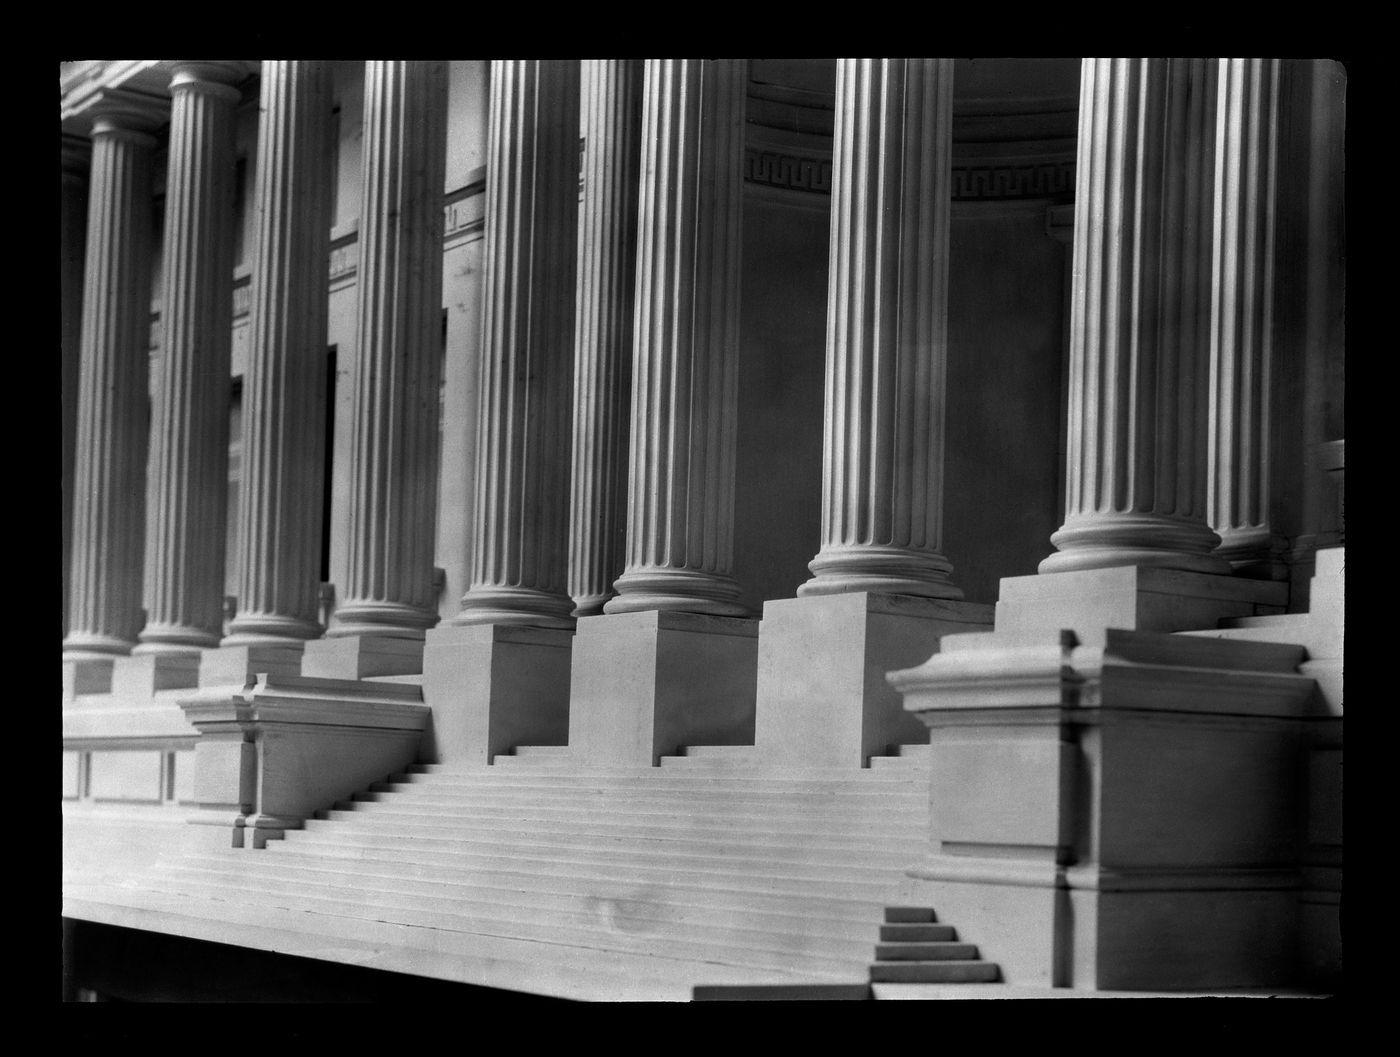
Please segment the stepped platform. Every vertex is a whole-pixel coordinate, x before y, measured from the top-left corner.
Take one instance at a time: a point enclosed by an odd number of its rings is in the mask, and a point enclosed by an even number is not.
[[[419,766],[391,776],[259,850],[217,847],[205,826],[165,826],[159,862],[126,876],[71,876],[63,891],[65,917],[453,981],[572,999],[612,1001],[690,1001],[698,989],[731,987],[822,988],[829,997],[868,995],[877,945],[897,937],[880,933],[908,865],[922,855],[928,832],[928,773],[918,751],[871,768],[769,771],[751,765],[590,770],[571,760],[565,747],[541,746],[478,767]],[[967,955],[948,928],[906,938],[949,959]]]

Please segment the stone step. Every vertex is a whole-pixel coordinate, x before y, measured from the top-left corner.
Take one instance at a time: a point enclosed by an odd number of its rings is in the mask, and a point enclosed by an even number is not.
[[[663,854],[670,850],[703,850],[730,849],[737,853],[766,852],[781,859],[808,853],[835,854],[844,859],[859,855],[898,856],[899,865],[905,865],[920,853],[920,831],[912,827],[883,834],[873,834],[856,826],[844,831],[798,833],[776,830],[754,833],[743,830],[698,827],[679,820],[673,827],[595,824],[562,828],[552,820],[513,820],[508,831],[487,821],[387,811],[372,815],[358,811],[332,810],[307,823],[307,829],[316,829],[328,823],[345,824],[357,831],[390,829],[403,833],[486,842],[514,842],[522,838],[532,843],[565,846],[632,843],[637,847],[649,847]]]
[[[955,927],[945,924],[905,923],[903,924],[882,924],[879,928],[879,937],[880,941],[897,942],[930,941],[954,941],[957,937]]]
[[[563,786],[634,791],[666,791],[675,792],[751,788],[769,794],[785,792],[799,794],[822,790],[863,789],[879,794],[889,785],[907,784],[912,788],[923,788],[924,784],[918,776],[880,772],[866,768],[823,768],[787,770],[779,774],[738,769],[702,775],[673,774],[656,767],[586,770],[577,767],[569,772],[544,776],[527,774],[509,775],[493,766],[424,770],[420,768],[440,768],[446,765],[414,765],[390,777],[408,784],[431,784],[436,790],[457,787],[502,786],[513,783],[523,787],[553,789]]]
[[[714,820],[703,816],[657,817],[639,820],[617,811],[616,817],[589,815],[588,820],[570,823],[567,833],[597,837],[631,837],[702,841],[733,841],[743,844],[759,842],[776,845],[799,842],[805,846],[838,846],[844,848],[878,847],[919,839],[927,829],[920,818],[907,823],[875,826],[860,818],[842,823],[830,818],[814,820],[801,825],[772,826],[771,819]],[[403,807],[393,800],[377,802],[353,802],[350,808],[336,808],[317,814],[325,820],[380,825],[412,825],[450,828],[464,835],[503,832],[500,822],[468,809],[445,810],[426,805],[417,808]],[[523,811],[510,819],[510,833],[557,833],[560,829],[558,818],[529,818]]]
[[[574,899],[579,891],[601,890],[614,880],[608,877],[537,873],[526,869],[465,869],[450,863],[411,861],[356,851],[303,853],[281,842],[271,842],[263,852],[283,872],[303,871],[311,878],[342,874],[350,878],[372,876],[407,885],[420,883],[428,889],[464,890],[464,898],[539,898],[545,906],[557,905],[559,897]],[[862,890],[831,895],[818,891],[811,883],[752,883],[743,878],[675,875],[639,886],[634,883],[623,887],[627,899],[663,899],[670,904],[716,909],[728,912],[737,910],[855,922],[870,922],[872,913],[877,920],[886,896]]]
[[[226,855],[191,855],[169,868],[208,870],[253,879],[263,876],[328,888],[371,889],[444,899],[459,908],[510,908],[535,915],[561,913],[597,913],[604,905],[630,917],[663,917],[667,922],[698,925],[718,919],[744,922],[746,927],[768,931],[811,931],[827,936],[869,944],[870,922],[879,916],[879,904],[868,901],[801,898],[689,888],[680,883],[663,886],[653,885],[640,892],[633,886],[613,888],[601,883],[579,885],[570,879],[535,878],[534,885],[482,883],[469,876],[446,876],[430,868],[349,860],[301,860],[295,857],[230,852]]]
[[[892,961],[875,963],[869,966],[869,978],[872,983],[937,983],[996,982],[1001,977],[997,964],[981,961]]]
[[[440,789],[427,785],[396,783],[375,783],[373,791],[356,794],[355,799],[369,802],[393,796],[403,803],[426,802],[470,806],[487,803],[540,805],[565,804],[587,807],[612,802],[617,804],[669,810],[689,804],[695,810],[735,807],[766,808],[777,813],[818,814],[832,808],[878,813],[881,807],[892,803],[917,807],[928,799],[927,789],[896,789],[869,792],[818,790],[792,795],[766,794],[761,790],[701,790],[663,791],[640,789],[628,793],[620,790],[573,789],[563,786],[551,789],[514,789],[503,787],[485,787],[466,789]]]
[[[301,831],[294,831],[296,848],[324,847],[391,849],[411,862],[421,850],[454,855],[464,864],[510,860],[538,861],[552,868],[580,865],[667,872],[726,873],[747,876],[807,877],[859,883],[900,876],[910,856],[886,856],[884,861],[843,862],[838,859],[785,859],[755,854],[733,854],[668,851],[661,855],[650,849],[619,846],[600,848],[595,846],[569,847],[513,841],[478,842],[452,837],[351,828],[343,823],[312,821]]]
[[[898,942],[884,942],[876,944],[876,961],[887,961],[977,960],[980,954],[975,944],[943,941],[926,942],[900,941]]]
[[[886,907],[884,911],[884,921],[889,924],[902,923],[931,923],[937,921],[934,909],[926,907],[895,905]]]
[[[775,936],[774,942],[788,941],[789,947],[767,947],[750,935],[736,935],[728,943],[717,937],[719,930],[696,937],[672,931],[660,936],[634,933],[605,925],[570,925],[555,919],[542,923],[521,919],[473,922],[456,914],[366,898],[347,898],[324,892],[308,892],[305,885],[262,881],[256,886],[241,884],[224,874],[210,872],[163,878],[154,890],[208,900],[220,900],[252,906],[269,906],[306,912],[519,939],[538,940],[561,945],[759,968],[782,968],[802,959],[819,959],[828,970],[858,972],[868,954],[868,946],[850,942],[822,943],[809,937]]]
[[[902,871],[871,871],[865,879],[834,877],[824,868],[807,871],[805,876],[794,876],[793,871],[688,868],[681,872],[670,866],[610,861],[584,861],[578,856],[565,861],[553,856],[497,855],[487,856],[425,848],[418,842],[409,842],[410,846],[364,843],[357,840],[290,843],[295,830],[285,842],[271,842],[270,847],[285,843],[289,854],[356,860],[360,859],[436,866],[468,872],[490,881],[512,880],[529,885],[537,877],[586,879],[651,885],[679,881],[691,887],[793,896],[885,901],[902,879]]]

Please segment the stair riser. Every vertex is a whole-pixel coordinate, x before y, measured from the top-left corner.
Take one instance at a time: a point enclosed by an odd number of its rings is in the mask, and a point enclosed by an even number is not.
[[[863,966],[862,948],[856,944],[843,944],[835,951],[828,945],[810,944],[795,936],[789,949],[771,949],[747,942],[747,937],[728,943],[711,937],[630,935],[602,925],[592,927],[570,926],[552,921],[543,926],[523,920],[498,920],[494,929],[481,920],[463,931],[507,938],[528,939],[571,946],[672,958],[716,959],[727,965],[745,965],[757,968],[783,968],[802,959],[818,959],[833,969],[839,964],[858,972]],[[460,917],[421,909],[338,899],[268,885],[255,890],[231,884],[216,886],[203,881],[186,889],[171,882],[165,890],[173,894],[199,894],[206,898],[215,893],[227,901],[253,906],[276,906],[292,910],[312,911],[351,918],[436,928],[450,928],[467,924]]]
[[[938,943],[914,942],[902,942],[898,943],[879,943],[876,947],[875,956],[877,961],[925,961],[948,960],[970,961],[979,959],[979,952],[976,945],[956,942]]]
[[[332,811],[325,820],[308,820],[305,831],[319,833],[385,833],[390,827],[398,835],[452,840],[477,845],[494,845],[506,842],[519,846],[578,848],[622,847],[641,852],[664,855],[738,856],[783,861],[797,858],[815,862],[834,855],[839,863],[855,858],[868,864],[880,863],[898,867],[908,866],[909,856],[922,853],[921,842],[906,834],[903,840],[879,842],[855,837],[802,844],[781,843],[758,838],[742,839],[734,835],[698,836],[682,830],[661,833],[609,830],[572,830],[561,835],[556,827],[545,824],[512,825],[508,835],[491,826],[436,824],[416,816],[380,816],[370,821],[356,812]],[[891,845],[904,847],[891,852]]]
[[[448,837],[422,836],[406,832],[395,834],[337,828],[330,822],[320,828],[292,832],[296,848],[319,846],[394,849],[411,861],[420,849],[457,855],[464,865],[518,859],[555,864],[581,864],[604,865],[620,869],[658,869],[674,875],[678,870],[866,882],[885,879],[898,880],[903,868],[917,856],[916,851],[886,857],[886,862],[845,863],[834,857],[826,861],[816,858],[787,860],[757,855],[690,854],[670,850],[660,853],[652,849],[620,845],[603,849],[575,846],[534,845],[520,841],[475,842]]]
[[[605,822],[592,815],[589,822],[570,826],[568,833],[597,838],[628,837],[754,843],[778,847],[788,842],[798,842],[807,847],[831,846],[853,851],[865,847],[876,850],[903,839],[923,837],[927,828],[909,825],[884,827],[876,832],[865,826],[813,826],[804,830],[753,825],[715,826],[708,819],[675,818],[668,824],[650,824],[625,821]],[[453,829],[465,835],[478,832],[500,833],[500,825],[487,825],[479,814],[464,812],[436,812],[429,809],[406,810],[392,804],[359,804],[349,809],[332,809],[324,813],[326,821],[424,826]],[[512,832],[553,834],[559,831],[558,820],[517,818],[510,820]]]
[[[879,940],[886,942],[901,942],[920,941],[929,942],[952,941],[957,939],[956,931],[952,926],[940,924],[896,924],[879,926]]]
[[[906,789],[912,792],[927,788],[926,776],[919,772],[910,774],[868,770],[842,772],[839,776],[824,772],[808,777],[782,778],[763,773],[750,774],[733,768],[700,774],[681,774],[657,768],[598,774],[579,774],[573,766],[562,773],[532,773],[504,770],[494,766],[477,771],[427,775],[405,774],[386,776],[390,785],[406,788],[429,788],[441,792],[459,789],[504,788],[555,790],[561,788],[646,793],[651,792],[722,793],[727,790],[779,796],[825,794],[885,795],[890,790]]]
[[[999,969],[995,964],[982,962],[968,963],[946,962],[912,962],[908,963],[880,962],[871,966],[869,977],[872,983],[959,983],[996,982],[999,978]]]

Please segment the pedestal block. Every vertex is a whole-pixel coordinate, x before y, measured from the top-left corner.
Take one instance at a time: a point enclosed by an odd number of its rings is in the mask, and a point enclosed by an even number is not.
[[[302,656],[301,674],[308,677],[344,679],[359,679],[373,676],[415,674],[422,672],[424,641],[417,639],[369,635],[349,635],[344,637],[315,640],[306,643]]]
[[[432,708],[431,735],[425,753],[442,762],[487,764],[521,744],[564,745],[569,737],[570,658],[573,630],[513,625],[467,625],[442,627],[428,631],[423,654],[423,699]]]
[[[1297,949],[1300,829],[1299,770],[1305,748],[1302,720],[1318,707],[1314,681],[1296,672],[1304,650],[1294,646],[1109,629],[1101,647],[1081,646],[1071,632],[1009,647],[944,651],[917,669],[891,673],[890,680],[930,731],[932,784],[930,853],[910,870],[902,897],[932,907],[1001,967],[1007,983],[1103,990],[1173,990],[1286,985],[1298,981]]]
[[[419,686],[371,683],[260,674],[255,684],[245,689],[205,688],[180,699],[180,708],[201,735],[195,751],[195,823],[230,827],[233,847],[259,848],[301,826],[311,815],[415,762],[428,717]]]
[[[579,618],[574,647],[569,713],[569,745],[575,757],[589,763],[616,766],[655,766],[661,757],[690,744],[749,744],[753,742],[759,621],[753,619],[669,611],[642,612]]]
[[[63,704],[70,704],[77,694],[110,693],[115,658],[109,658],[74,660],[63,660]]]
[[[1214,628],[1221,619],[1283,613],[1288,601],[1288,584],[1146,566],[1124,566],[1002,579],[996,610],[996,633],[1039,635],[1072,628],[1084,645],[1101,646],[1106,628],[1166,632]]]
[[[919,664],[938,651],[943,634],[979,631],[991,628],[993,606],[924,597],[857,592],[773,600],[765,602],[758,648],[755,744],[764,760],[794,766],[865,766],[871,755],[886,754],[893,745],[927,742],[927,729],[902,708],[901,696],[884,680],[887,672]]]
[[[245,685],[260,674],[297,675],[301,672],[303,643],[290,641],[276,646],[226,646],[205,650],[198,671],[198,685],[202,687]]]
[[[111,691],[114,695],[148,697],[161,690],[190,688],[199,685],[203,651],[196,649],[169,653],[128,656],[118,658],[112,672]]]

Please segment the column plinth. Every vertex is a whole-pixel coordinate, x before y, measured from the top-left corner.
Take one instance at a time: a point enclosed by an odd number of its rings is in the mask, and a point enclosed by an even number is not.
[[[953,60],[845,60],[838,62],[827,333],[822,548],[809,566],[814,577],[798,588],[800,596],[866,591],[959,599],[963,592],[951,582],[952,564],[941,554],[948,248],[950,226]]]
[[[271,646],[291,644],[319,636],[318,602],[325,403],[324,386],[327,306],[326,287],[331,171],[327,139],[330,127],[331,85],[327,63],[267,60],[262,67],[255,202],[257,220],[256,261],[252,280],[248,361],[244,384],[244,433],[238,607],[223,646]]]
[[[472,581],[452,625],[509,623],[571,628],[573,603],[568,593],[568,514],[571,389],[578,211],[579,69],[575,60],[499,60],[492,62],[487,179],[480,432],[477,475],[477,532]]]
[[[1274,579],[1287,579],[1286,540],[1271,527],[1271,408],[1275,262],[1275,204],[1277,191],[1278,115],[1280,65],[1277,59],[1220,59],[1216,140],[1213,328],[1212,337],[1210,469],[1208,487],[1210,523],[1222,540],[1214,555],[1229,562],[1238,574]]]
[[[1206,522],[1211,272],[1210,265],[1216,72],[1206,60],[1152,59],[1088,59],[1082,67],[1071,323],[1068,479],[1065,523],[1050,539],[1058,550],[1039,565],[1042,574],[1136,564],[1210,573],[1229,573],[1230,564],[1211,554],[1220,540]]]
[[[637,201],[642,64],[634,60],[584,60],[581,70],[582,119],[585,148],[583,197],[580,205],[570,522],[569,592],[575,602],[574,616],[599,615],[625,562],[627,448],[635,281]]]
[[[446,143],[446,64],[435,61],[370,61],[365,71],[362,212],[360,216],[357,343],[353,371],[347,581],[327,635],[422,639],[425,629],[437,623],[433,566],[439,440],[437,418],[441,347],[442,205]]]
[[[112,115],[100,116],[93,125],[75,432],[71,559],[67,632],[63,645],[64,661],[99,661],[132,651],[142,620],[142,548],[145,483],[151,228],[151,156],[156,140],[144,130],[152,124]]]
[[[605,614],[667,609],[728,616],[745,614],[732,573],[738,348],[741,182],[745,64],[740,60],[648,60],[644,73],[642,136],[644,147],[640,196],[630,438],[627,565]]]
[[[147,535],[147,620],[134,653],[155,653],[218,645],[223,624],[232,304],[233,236],[234,110],[241,93],[226,82],[239,74],[218,64],[179,65],[171,81],[172,110],[167,175],[160,378],[154,405],[151,520]]]

